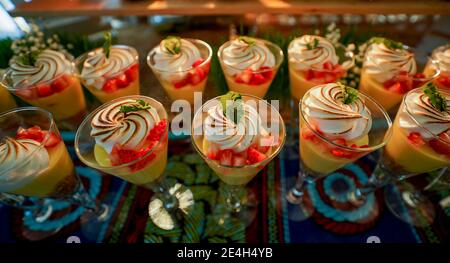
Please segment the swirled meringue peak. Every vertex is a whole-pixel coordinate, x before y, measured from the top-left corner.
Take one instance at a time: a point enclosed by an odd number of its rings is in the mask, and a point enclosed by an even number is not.
[[[159,46],[155,47],[153,56],[154,68],[160,71],[169,73],[180,72],[186,71],[191,69],[196,61],[202,58],[201,53],[198,47],[189,40],[177,37],[168,37],[160,42]]]
[[[433,59],[437,60],[439,64],[439,69],[443,72],[450,72],[450,45],[446,45],[438,48],[433,51]]]
[[[83,65],[81,72],[81,77],[84,79],[89,79],[106,77],[111,76],[115,74],[124,70],[136,62],[136,54],[134,54],[133,49],[129,47],[117,45],[111,47],[109,57],[107,57],[102,47],[91,51],[88,53]]]
[[[161,120],[156,110],[143,100],[125,99],[124,100],[113,102],[97,112],[93,118],[91,124],[92,128],[91,132],[91,136],[95,138],[96,143],[104,148],[109,153],[111,153],[114,146],[118,145],[125,149],[138,150],[144,146],[147,137],[152,128]]]
[[[339,58],[336,53],[335,48],[331,42],[325,38],[319,36],[311,35],[304,35],[300,37],[293,40],[289,46],[289,50],[288,50],[290,62],[295,62],[291,65],[297,70],[306,70],[312,68],[323,68],[324,63],[328,62],[334,65],[338,64]]]
[[[40,143],[34,140],[26,139],[15,139],[6,137],[4,141],[0,142],[0,191],[9,191],[7,190],[18,188],[23,185],[31,179],[30,176],[35,175],[49,166],[49,155],[46,149],[40,146]],[[3,172],[7,172],[4,175]]]
[[[335,83],[331,83],[314,87],[309,91],[309,95],[303,101],[305,118],[321,132],[327,137],[332,138],[342,138],[349,141],[356,140],[368,134],[372,125],[372,118],[371,113],[365,104],[364,100],[361,96],[353,97],[350,102],[344,103],[346,99],[345,90],[346,87],[341,84]]]
[[[440,103],[430,97],[435,96],[431,93],[427,94],[424,92],[427,88],[433,90],[435,95],[438,90],[430,83],[423,89],[416,89],[407,94],[405,98],[405,106],[399,116],[399,125],[404,128],[412,132],[419,132],[423,138],[430,139],[433,135],[437,136],[442,133],[450,131],[450,95],[447,93],[439,93],[442,99],[439,106],[435,103]],[[414,119],[414,120],[408,117],[407,111]],[[423,128],[417,126],[418,123]],[[424,131],[424,127],[428,132]]]
[[[378,37],[377,40],[371,44],[366,52],[363,66],[366,73],[370,75],[379,82],[382,83],[392,79],[401,72],[406,72],[410,75],[414,75],[417,71],[417,67],[414,55],[411,51],[404,48],[400,43]]]
[[[34,62],[29,64],[25,64],[19,61],[14,62],[10,67],[12,83],[14,88],[26,88],[30,86],[35,85],[42,82],[49,81],[53,79],[61,74],[66,73],[70,73],[72,69],[72,64],[66,57],[63,53],[53,50],[47,49],[37,54]]]
[[[239,73],[246,69],[250,69],[256,71],[263,67],[273,68],[276,64],[275,56],[265,44],[263,40],[244,36],[242,36],[230,41],[230,44],[223,49],[221,56],[222,63],[229,66],[223,69],[230,75],[234,75]]]
[[[236,118],[230,118],[228,114],[224,112],[224,108],[220,102],[208,109],[207,116],[204,121],[204,131],[206,140],[218,144],[221,150],[230,149],[237,153],[245,151],[251,145],[256,142],[267,133],[261,126],[261,119],[255,106],[242,100],[238,100],[239,106],[235,109],[239,111]]]

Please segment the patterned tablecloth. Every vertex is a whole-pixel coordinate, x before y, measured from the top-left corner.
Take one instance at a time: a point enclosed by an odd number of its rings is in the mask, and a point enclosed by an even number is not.
[[[450,240],[450,208],[444,210],[436,205],[437,215],[434,224],[417,228],[400,221],[389,212],[384,203],[382,190],[368,197],[368,205],[355,209],[341,208],[337,210],[327,205],[335,199],[345,204],[345,197],[333,192],[333,183],[346,184],[350,189],[365,181],[375,166],[375,156],[368,156],[308,186],[308,200],[316,203],[316,209],[312,217],[305,221],[297,222],[295,218],[295,207],[287,203],[284,196],[294,180],[298,170],[298,153],[295,146],[286,145],[279,157],[274,159],[265,169],[247,185],[247,194],[257,203],[255,220],[246,228],[241,224],[226,222],[219,227],[215,217],[224,207],[219,197],[223,187],[219,179],[190,146],[190,141],[170,142],[169,162],[166,171],[167,180],[176,180],[192,190],[195,200],[195,205],[191,213],[182,220],[179,226],[169,231],[160,229],[153,224],[148,215],[148,204],[152,196],[151,190],[132,185],[112,176],[100,173],[84,166],[77,160],[69,137],[67,143],[77,166],[77,171],[81,176],[90,194],[108,202],[113,210],[110,219],[98,226],[98,236],[86,236],[80,229],[80,222],[84,220],[82,208],[71,206],[63,202],[52,202],[53,212],[50,218],[42,223],[35,223],[29,213],[0,204],[0,242],[8,242],[38,240],[43,237],[52,242],[65,242],[71,236],[79,237],[82,242],[130,243],[139,242],[259,242],[282,243],[364,242],[373,235],[383,242],[408,242],[412,243],[433,242],[445,242]],[[430,197],[437,204],[439,200],[450,194],[448,189],[430,193]],[[422,184],[427,180],[427,176],[423,176],[413,183]]]

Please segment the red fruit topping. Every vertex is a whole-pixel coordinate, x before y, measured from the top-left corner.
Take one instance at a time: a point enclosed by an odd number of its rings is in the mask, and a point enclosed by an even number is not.
[[[157,142],[161,139],[164,134],[166,130],[167,124],[167,120],[165,119],[159,122],[152,128],[147,137],[147,140],[151,141],[155,141]]]
[[[261,73],[264,77],[264,78],[268,80],[272,78],[273,76],[273,71],[270,67],[264,66],[260,68]]]
[[[192,71],[194,72],[190,72],[189,75],[190,82],[192,85],[196,85],[205,79],[206,75],[207,75],[203,69],[202,68],[198,68],[194,70]]]
[[[346,140],[342,138],[338,138],[338,139],[333,140],[333,143],[344,146],[347,146],[347,144]],[[355,143],[354,145],[356,145]]]
[[[328,61],[323,64],[322,68],[324,69],[320,70],[318,70],[310,69],[303,72],[304,76],[306,80],[308,80],[321,83],[329,83],[337,81],[340,78],[344,75],[345,71],[342,67],[342,66],[338,64],[334,65],[330,62]]]
[[[190,79],[189,78],[185,78],[176,82],[173,82],[174,87],[177,89],[181,88],[189,84]]]
[[[129,84],[128,78],[127,78],[126,74],[122,74],[120,75],[115,78],[116,82],[118,88],[124,88],[128,86]]]
[[[395,93],[402,94],[406,93],[406,90],[403,89],[402,85],[398,82],[394,84],[388,88],[388,90]]]
[[[330,62],[325,62],[323,65],[323,69],[328,70],[333,70],[334,68],[333,64]]]
[[[441,75],[437,77],[436,81],[440,83],[442,85],[448,88],[450,88],[450,75]]]
[[[43,142],[46,136],[49,132],[41,129],[39,126],[34,126],[27,129],[19,128],[16,135],[16,139],[29,139],[34,140],[40,143]],[[50,134],[44,146],[47,148],[53,147],[57,145],[61,140],[59,136],[54,133],[50,133]]]
[[[246,161],[247,161],[245,157],[242,155],[234,155],[232,162],[232,165],[235,166],[242,166],[246,165]]]
[[[70,80],[64,75],[56,79],[52,82],[51,87],[53,91],[53,92],[57,93],[62,91],[68,87],[70,83]]]
[[[262,153],[255,149],[251,147],[249,147],[247,151],[247,160],[249,164],[253,164],[258,163],[266,159],[268,157],[263,153]]]
[[[197,60],[192,64],[192,67],[195,68],[202,64],[205,60],[201,58]]]
[[[241,72],[242,73],[236,75],[235,80],[238,84],[239,83],[249,84],[252,78],[253,73],[251,69],[245,69],[245,70]]]
[[[33,90],[31,89],[19,89],[15,91],[15,94],[20,97],[24,99],[32,99],[33,97]]]
[[[54,93],[50,85],[41,85],[37,86],[37,92],[39,97],[46,97],[50,96]]]
[[[336,157],[341,158],[345,158],[350,159],[354,157],[354,154],[352,152],[343,150],[341,149],[332,149],[330,153]]]
[[[132,162],[142,157],[148,153],[154,147],[154,143],[152,143],[148,148],[142,149],[138,151],[134,150],[121,149],[120,147],[116,146],[114,146],[111,155],[112,153],[113,159],[113,165],[120,165]],[[154,159],[156,155],[152,153],[145,158],[134,164],[130,165],[130,169],[134,172],[140,170],[146,166],[150,161]]]
[[[107,93],[112,93],[116,91],[117,91],[118,87],[117,88],[117,83],[116,79],[108,79],[104,84],[102,90]]]
[[[129,68],[126,71],[125,69],[125,74],[127,78],[128,82],[131,82],[137,79],[139,72],[139,64],[135,64]]]
[[[438,153],[446,155],[450,157],[450,135],[447,133],[444,132],[440,134],[439,137],[442,140],[434,139],[430,140],[429,144],[431,148]]]
[[[402,71],[395,77],[394,78],[383,83],[384,88],[388,89],[388,90],[399,94],[403,94],[414,88],[413,78],[411,76],[410,77],[406,71]]]
[[[227,149],[225,150],[220,150],[218,153],[218,159],[220,164],[223,165],[228,166],[232,166],[233,162],[233,152],[231,149]]]
[[[407,137],[409,141],[413,144],[417,146],[420,146],[425,144],[425,142],[420,134],[421,133],[415,132],[411,132]]]
[[[426,78],[425,74],[421,73],[417,73],[412,77],[415,78]]]

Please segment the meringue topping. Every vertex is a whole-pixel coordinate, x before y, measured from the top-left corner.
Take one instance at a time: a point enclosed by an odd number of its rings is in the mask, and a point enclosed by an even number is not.
[[[178,72],[186,71],[192,68],[192,65],[198,60],[202,58],[200,51],[197,46],[190,41],[185,39],[180,39],[181,44],[179,48],[178,53],[174,54],[172,50],[168,49],[164,44],[164,39],[159,46],[155,47],[153,59],[154,63],[153,67],[159,71],[171,73]]]
[[[122,46],[111,46],[109,58],[107,58],[102,48],[96,49],[88,53],[81,72],[81,78],[86,79],[99,78],[111,76],[115,74],[124,70],[136,62],[136,56],[131,48],[126,47]]]
[[[231,149],[237,152],[245,151],[250,145],[257,141],[264,131],[260,125],[261,121],[260,117],[256,109],[248,103],[242,102],[242,108],[243,112],[242,116],[237,123],[230,119],[225,115],[221,104],[220,103],[208,109],[207,116],[204,121],[204,128],[206,140],[213,142],[219,145],[220,149]]]
[[[112,153],[112,148],[117,144],[126,149],[138,150],[145,144],[145,140],[151,130],[160,120],[158,113],[152,106],[145,109],[125,113],[121,112],[121,106],[128,106],[132,107],[137,105],[137,101],[133,99],[125,99],[120,101],[113,103],[102,109],[93,117],[91,124],[92,127],[91,134],[95,139],[96,143],[104,148],[108,153]]]
[[[263,67],[273,68],[276,64],[275,56],[269,49],[262,40],[251,38],[253,40],[251,42],[247,41],[248,37],[235,38],[237,39],[231,41],[230,45],[224,48],[221,55],[221,59],[223,63],[229,67],[224,68],[227,74],[232,76],[238,74],[244,70],[249,68],[254,71],[258,70]]]
[[[302,102],[306,106],[304,110],[307,120],[316,127],[328,137],[333,138],[343,138],[350,141],[358,139],[368,134],[372,124],[372,120],[371,113],[365,104],[364,100],[360,96],[348,104],[344,104],[344,96],[342,87],[335,83],[331,83],[314,87],[309,92],[309,96]]]
[[[449,94],[441,93],[446,99],[446,110],[442,111],[439,110],[434,107],[429,97],[421,90],[417,90],[407,94],[405,100],[405,106],[399,114],[399,125],[404,128],[409,130],[411,132],[419,132],[423,138],[428,139],[432,138],[432,134],[437,137],[441,133],[450,131],[450,98]],[[430,132],[430,134],[416,124],[417,123]],[[411,115],[414,119],[410,118]]]
[[[339,58],[336,53],[335,49],[333,45],[330,41],[325,38],[319,36],[309,35],[304,35],[304,36],[294,39],[289,46],[289,61],[292,62],[292,66],[297,70],[306,70],[312,68],[323,68],[323,63],[329,62],[334,65],[339,63]]]
[[[365,59],[363,65],[365,72],[370,75],[379,82],[383,83],[394,78],[396,76],[401,72],[406,72],[410,75],[414,75],[417,71],[417,67],[415,59],[414,54],[407,50],[398,48],[394,49],[388,47],[383,43],[374,43],[369,46],[367,51],[365,55]]]
[[[46,149],[40,145],[40,143],[34,140],[26,139],[15,139],[7,137],[4,141],[0,143],[0,191],[6,191],[18,188],[30,181],[32,176],[37,174],[48,167],[49,163],[49,155]]]
[[[25,65],[18,62],[13,63],[10,68],[11,72],[11,77],[13,84],[13,88],[26,88],[35,84],[51,80],[63,73],[69,73],[72,69],[72,65],[70,61],[66,59],[65,55],[63,53],[48,49],[46,49],[39,54],[36,59],[34,65]]]

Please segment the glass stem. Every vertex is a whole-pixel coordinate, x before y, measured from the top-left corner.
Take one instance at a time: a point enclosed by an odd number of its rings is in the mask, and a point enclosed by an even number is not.
[[[102,205],[97,201],[92,198],[85,189],[83,184],[79,178],[78,177],[78,181],[76,189],[73,195],[68,197],[68,201],[74,204],[81,206],[85,208],[89,211],[96,215],[98,220],[101,221],[105,220],[108,216],[108,210],[109,210],[108,206],[104,205]]]
[[[383,166],[380,162],[375,168],[371,176],[366,184],[356,189],[352,194],[351,200],[352,200],[357,203],[364,202],[369,194],[374,193],[377,189],[385,186],[393,181],[393,177],[389,175],[387,171],[384,168],[383,170]]]
[[[241,191],[241,186],[237,185],[231,185],[225,184],[224,190],[225,200],[226,203],[229,210],[233,213],[238,213],[240,212],[242,208]]]
[[[307,181],[307,174],[302,171],[300,171],[297,176],[295,186],[287,193],[286,198],[291,204],[299,204],[303,201],[304,191],[306,186],[305,181]]]

